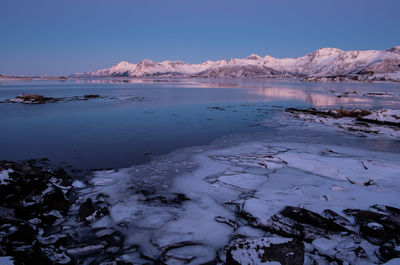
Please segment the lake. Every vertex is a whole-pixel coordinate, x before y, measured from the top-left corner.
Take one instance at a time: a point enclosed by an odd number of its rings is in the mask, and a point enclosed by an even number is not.
[[[0,159],[13,160],[21,160],[47,157],[53,164],[70,166],[81,169],[119,168],[147,162],[154,156],[166,154],[183,147],[206,145],[223,136],[235,134],[269,133],[295,134],[295,132],[278,130],[274,124],[268,124],[268,120],[288,107],[307,108],[311,107],[324,108],[366,108],[399,107],[399,85],[394,83],[369,84],[363,83],[307,83],[296,80],[228,79],[192,79],[173,80],[103,79],[99,80],[81,79],[73,79],[62,82],[54,80],[13,81],[0,83],[0,101],[12,98],[21,94],[40,94],[50,97],[71,97],[97,93],[101,98],[84,101],[67,100],[60,102],[34,105],[13,103],[0,103]]]

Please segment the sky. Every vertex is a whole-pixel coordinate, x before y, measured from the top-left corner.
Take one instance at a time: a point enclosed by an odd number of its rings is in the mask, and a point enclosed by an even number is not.
[[[270,55],[276,57],[298,57],[322,47],[333,47],[345,50],[386,49],[400,44],[400,0],[211,0],[196,1],[192,0],[0,0],[0,75],[64,75],[110,67],[123,59],[134,63],[144,59],[159,61],[168,59],[175,60],[182,60],[189,63],[199,63],[209,59],[213,60],[247,56],[255,52],[261,56]]]

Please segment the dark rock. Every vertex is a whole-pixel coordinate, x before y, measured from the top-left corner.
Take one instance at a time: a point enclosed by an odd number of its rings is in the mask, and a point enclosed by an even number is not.
[[[45,205],[51,209],[54,209],[62,211],[67,211],[69,208],[69,202],[65,197],[64,193],[63,192],[60,188],[56,187],[54,190],[44,195],[44,201]]]
[[[35,244],[32,248],[25,251],[16,252],[15,256],[14,256],[16,261],[15,264],[32,265],[40,264],[41,265],[52,265],[54,264],[43,252],[39,246]]]
[[[97,220],[107,215],[109,215],[109,204],[102,200],[99,200],[94,203],[94,208],[96,212],[95,216]]]
[[[400,251],[393,246],[393,245],[389,243],[383,244],[385,245],[380,246],[379,251],[377,256],[383,261],[385,262],[391,260],[391,259],[400,257]]]
[[[86,94],[88,95],[84,95],[84,99],[91,99],[100,98],[100,95],[92,94]]]
[[[398,243],[400,240],[400,217],[388,214],[382,214],[374,212],[362,210],[354,210],[348,209],[344,211],[349,215],[353,215],[356,221],[360,228],[360,232],[363,237],[369,241],[374,244],[380,244],[390,239],[395,239]]]
[[[13,244],[14,244],[17,242],[31,243],[34,241],[36,234],[36,233],[32,227],[30,225],[22,223],[15,228],[17,228],[15,232],[7,236],[6,239],[7,240]]]
[[[80,206],[79,211],[79,216],[81,221],[86,221],[86,218],[90,216],[95,212],[95,208],[94,207],[91,199],[89,198]]]
[[[395,207],[384,205],[374,205],[370,207],[370,208],[378,211],[384,213],[396,216],[400,216],[400,209],[399,209]]]
[[[386,214],[382,214],[374,212],[354,209],[346,209],[344,212],[349,215],[354,216],[356,223],[359,225],[361,237],[362,236],[373,244],[379,245],[388,240],[393,239],[400,243],[400,217],[395,215]]]
[[[299,223],[304,224],[312,225],[312,226],[328,230],[329,231],[335,231],[339,232],[344,231],[348,231],[347,229],[340,225],[318,214],[303,208],[296,207],[290,206],[286,206],[280,213],[284,216],[289,218]]]
[[[310,242],[319,237],[328,237],[335,234],[351,234],[353,232],[338,224],[333,221],[318,214],[302,208],[289,206],[286,206],[280,213],[273,216],[264,224],[260,225],[266,230],[283,236],[299,238],[307,242]]]
[[[0,238],[0,255],[11,256],[15,258],[15,264],[58,264],[58,260],[63,259],[64,262],[69,258],[63,255],[64,246],[61,246],[71,239],[62,235],[60,230],[53,226],[54,222],[65,216],[69,208],[69,201],[65,198],[63,190],[57,186],[63,185],[67,185],[71,183],[71,177],[63,170],[52,171],[38,165],[43,164],[42,160],[31,160],[22,162],[0,161],[0,167],[3,169],[11,169],[14,171],[9,173],[10,181],[5,185],[0,185],[0,233],[2,236]]]
[[[329,209],[325,209],[322,213],[322,216],[328,219],[333,221],[338,224],[345,227],[346,226],[351,226],[351,222],[349,220],[335,212]]]

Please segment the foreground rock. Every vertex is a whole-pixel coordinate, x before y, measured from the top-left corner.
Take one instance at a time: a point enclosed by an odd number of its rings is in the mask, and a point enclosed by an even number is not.
[[[262,223],[256,226],[272,234],[268,237],[233,239],[230,243],[220,254],[221,263],[228,264],[263,264],[267,262],[278,262],[282,264],[333,264],[346,264],[363,264],[382,263],[400,257],[400,224],[399,209],[391,207],[381,206],[371,207],[376,210],[380,209],[380,213],[371,211],[352,209],[344,210],[343,216],[328,209],[319,214],[299,207],[287,206],[270,218],[266,223]],[[251,217],[248,224],[254,223]],[[350,222],[350,218],[355,220]]]
[[[9,256],[18,264],[71,264],[71,259],[65,253],[62,248],[62,242],[67,241],[67,236],[59,233],[54,224],[61,222],[64,220],[70,205],[68,198],[71,194],[71,190],[70,185],[72,181],[68,174],[63,169],[53,170],[46,170],[34,164],[38,161],[32,161],[21,163],[0,160],[0,255]]]
[[[85,188],[86,184],[73,178],[63,169],[52,170],[40,165],[44,161],[33,160],[24,162],[0,161],[0,265],[3,261],[7,264],[86,264],[86,262],[93,262],[90,264],[101,264],[101,262],[112,262],[107,264],[115,264],[116,258],[123,247],[123,238],[117,230],[110,229],[104,221],[108,214],[108,207],[102,198],[97,198],[93,203],[90,199],[83,203],[75,203],[75,190]],[[93,230],[89,228],[90,223],[95,223]]]

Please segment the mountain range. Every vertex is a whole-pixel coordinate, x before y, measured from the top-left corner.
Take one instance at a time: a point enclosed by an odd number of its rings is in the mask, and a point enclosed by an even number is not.
[[[75,73],[69,77],[236,77],[243,78],[266,77],[288,77],[303,78],[307,80],[323,80],[327,79],[338,80],[346,79],[361,80],[383,80],[400,81],[400,46],[396,46],[387,50],[346,51],[335,48],[322,48],[298,58],[276,58],[267,55],[263,57],[253,54],[245,58],[233,58],[229,60],[208,61],[198,64],[191,64],[180,61],[172,61],[168,60],[161,62],[157,62],[147,59],[134,64],[126,61],[119,62],[110,68],[82,73]]]

